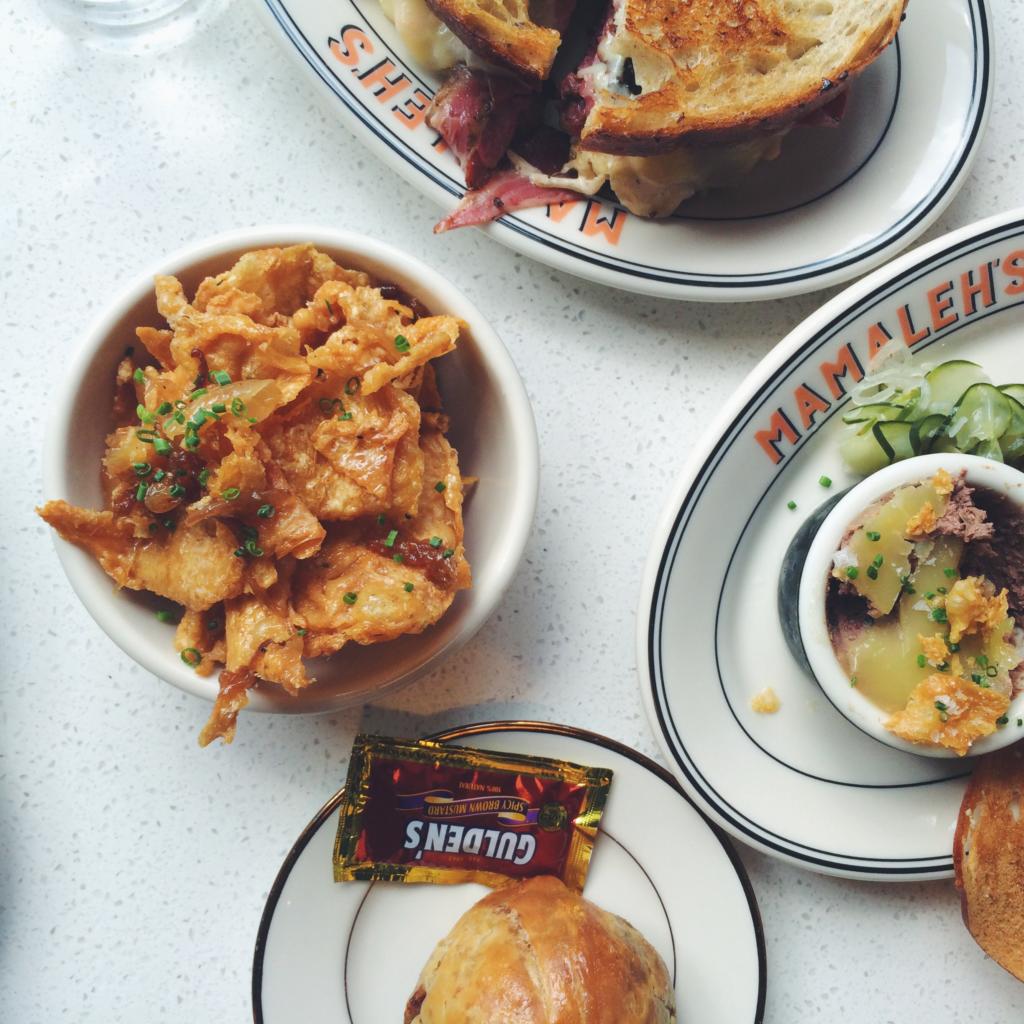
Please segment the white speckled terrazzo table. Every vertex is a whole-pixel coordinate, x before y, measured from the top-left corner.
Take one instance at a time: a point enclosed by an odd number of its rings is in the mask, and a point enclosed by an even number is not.
[[[526,717],[585,725],[654,755],[656,747],[641,706],[634,665],[634,621],[640,573],[652,527],[691,443],[727,395],[772,345],[824,299],[822,294],[757,306],[687,306],[610,292],[536,265],[472,231],[433,237],[436,210],[383,166],[329,116],[246,2],[224,2],[206,31],[165,52],[122,58],[81,47],[53,26],[43,3],[8,0],[3,11],[0,158],[0,314],[7,371],[0,379],[8,435],[0,450],[4,528],[0,535],[3,610],[0,883],[0,1019],[13,1023],[241,1020],[248,1018],[251,951],[265,897],[284,854],[314,811],[342,782],[352,737],[360,726],[392,734],[417,734],[473,720]],[[94,625],[65,581],[46,530],[31,512],[41,496],[39,458],[50,393],[82,326],[126,276],[184,242],[231,227],[289,219],[365,230],[435,263],[490,316],[518,362],[536,409],[544,474],[536,527],[521,568],[498,614],[460,654],[418,685],[372,708],[319,718],[245,717],[233,746],[199,751],[194,738],[209,708],[137,669]],[[1009,1024],[1024,1017],[1024,989],[983,956],[964,930],[952,884],[870,886],[817,877],[741,849],[763,912],[769,959],[768,1024],[963,1022]],[[1021,96],[1024,2],[992,0],[1000,81],[989,131],[971,179],[932,235],[1023,202]]]

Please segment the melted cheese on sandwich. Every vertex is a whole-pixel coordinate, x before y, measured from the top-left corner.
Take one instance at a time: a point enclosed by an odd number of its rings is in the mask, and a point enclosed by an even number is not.
[[[379,0],[384,13],[395,25],[401,39],[412,59],[425,70],[439,72],[449,69],[459,62],[470,63],[474,60],[471,52],[451,30],[430,11],[424,0]]]
[[[594,195],[607,183],[627,210],[642,217],[668,217],[687,199],[702,191],[735,183],[762,161],[777,158],[781,148],[784,131],[758,136],[734,144],[699,147],[685,147],[669,153],[652,156],[621,156],[575,149],[558,175],[545,176],[513,154],[513,160],[535,185],[573,189],[587,195]]]

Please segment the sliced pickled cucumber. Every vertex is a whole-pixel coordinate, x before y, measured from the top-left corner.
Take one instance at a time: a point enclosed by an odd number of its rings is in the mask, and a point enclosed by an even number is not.
[[[884,403],[872,403],[867,405],[852,406],[842,417],[844,423],[848,424],[867,423],[872,423],[879,421],[896,420],[901,418],[906,410],[902,406]]]
[[[977,383],[989,383],[989,377],[980,365],[966,360],[952,360],[943,363],[929,372],[926,378],[929,388],[929,411],[935,413],[949,414],[967,390]]]
[[[913,457],[918,453],[914,446],[914,431],[911,423],[903,421],[877,422],[871,430],[890,463]]]
[[[913,424],[912,442],[919,453],[931,452],[933,441],[944,433],[946,424],[946,417],[940,414],[932,414]]]
[[[996,441],[1007,431],[1014,416],[1010,398],[993,385],[986,383],[979,383],[970,387],[958,401],[950,417],[946,432],[955,442],[960,450],[966,451],[982,442]]]
[[[872,430],[850,433],[840,442],[840,455],[851,471],[859,475],[868,476],[889,464],[888,456],[878,442]]]

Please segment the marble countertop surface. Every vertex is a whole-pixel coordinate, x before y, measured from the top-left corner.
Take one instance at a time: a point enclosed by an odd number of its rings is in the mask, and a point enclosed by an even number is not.
[[[828,297],[823,293],[749,306],[684,305],[607,290],[533,263],[472,230],[434,237],[435,208],[373,157],[324,106],[246,0],[210,0],[201,29],[181,43],[130,56],[99,52],[56,24],[53,0],[6,0],[3,11],[0,158],[0,317],[7,368],[0,381],[9,434],[0,451],[0,478],[6,481],[0,551],[3,608],[0,875],[0,1017],[18,1023],[247,1020],[253,942],[266,895],[284,855],[311,816],[342,782],[352,738],[359,728],[410,736],[475,720],[528,717],[582,725],[657,755],[637,686],[634,637],[640,575],[652,529],[688,451],[722,401],[776,342]],[[125,278],[182,244],[230,228],[276,220],[360,227],[437,265],[491,317],[519,365],[535,408],[543,456],[537,523],[521,567],[499,611],[467,647],[422,682],[376,706],[320,717],[245,716],[234,745],[198,750],[195,738],[209,707],[138,669],[93,623],[65,581],[46,528],[31,511],[41,499],[40,454],[53,388],[83,326]],[[963,927],[953,884],[867,885],[812,875],[741,848],[763,914],[769,963],[768,1024],[1011,1023],[1024,1015],[1024,989],[981,953]],[[1024,87],[1024,2],[991,0],[999,81],[988,131],[970,179],[928,237],[1024,203],[1019,95]],[[613,431],[594,410],[611,402],[620,413]]]

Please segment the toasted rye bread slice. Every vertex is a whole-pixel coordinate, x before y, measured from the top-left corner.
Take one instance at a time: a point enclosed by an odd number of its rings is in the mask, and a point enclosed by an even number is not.
[[[1017,744],[981,759],[974,771],[962,804],[954,840],[954,860],[957,886],[961,892],[964,921],[975,940],[990,957],[1019,979],[1024,981],[1024,743]]]
[[[561,42],[561,32],[531,20],[530,0],[427,0],[428,7],[477,55],[538,84],[547,78]]]
[[[881,54],[896,35],[908,0],[614,0],[614,13],[598,48],[598,64],[579,73],[590,82],[595,100],[581,132],[581,145],[590,150],[636,155],[666,152],[683,142],[728,141],[761,130],[776,130],[823,105]],[[631,60],[634,92],[615,81]]]

